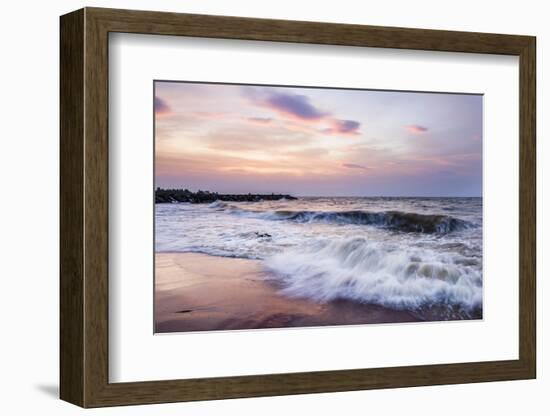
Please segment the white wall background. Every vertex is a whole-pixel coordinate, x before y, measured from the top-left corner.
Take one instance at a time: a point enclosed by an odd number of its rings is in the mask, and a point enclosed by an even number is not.
[[[542,217],[543,210],[549,210],[550,201],[543,187],[548,181],[549,169],[542,165],[550,162],[550,147],[544,140],[543,122],[546,102],[550,100],[546,63],[550,53],[550,29],[545,2],[533,0],[514,1],[494,0],[484,2],[465,0],[459,2],[415,1],[360,2],[351,0],[303,2],[292,0],[267,1],[229,0],[224,2],[213,0],[160,0],[82,1],[54,0],[47,2],[4,2],[0,18],[1,41],[0,138],[0,188],[4,195],[0,207],[0,280],[0,320],[1,324],[0,361],[0,408],[4,414],[27,414],[37,413],[61,415],[79,414],[83,410],[58,400],[58,91],[59,84],[58,16],[84,6],[96,6],[318,21],[536,35],[538,39],[538,219],[539,360],[537,380],[345,393],[311,395],[91,410],[88,414],[117,415],[203,415],[310,414],[327,415],[336,413],[357,414],[373,413],[417,415],[512,414],[546,415],[549,409],[550,365],[544,350],[548,343],[549,330],[542,331],[549,314],[542,301],[550,298],[549,287],[543,280],[549,262],[542,257],[550,236],[549,222]]]

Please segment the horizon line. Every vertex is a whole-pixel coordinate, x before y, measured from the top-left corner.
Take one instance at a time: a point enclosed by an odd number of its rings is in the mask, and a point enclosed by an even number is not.
[[[460,196],[456,195],[302,195],[285,192],[250,192],[244,193],[222,192],[198,189],[196,192],[184,187],[175,188],[177,187],[167,188],[156,186],[154,190],[161,190],[165,191],[172,190],[187,190],[192,193],[196,193],[200,191],[207,193],[225,195],[286,195],[301,198],[483,198],[483,195],[464,195]]]

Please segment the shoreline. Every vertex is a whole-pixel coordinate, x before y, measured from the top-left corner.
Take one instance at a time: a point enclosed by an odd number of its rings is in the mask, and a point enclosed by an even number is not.
[[[292,298],[280,294],[275,283],[266,279],[268,272],[262,269],[260,260],[212,256],[207,254],[163,252],[155,254],[155,333],[185,332],[246,329],[303,327],[392,323],[417,322],[421,320],[410,312],[390,309],[379,305],[364,304],[349,300],[338,300],[325,303],[318,303],[308,299]]]

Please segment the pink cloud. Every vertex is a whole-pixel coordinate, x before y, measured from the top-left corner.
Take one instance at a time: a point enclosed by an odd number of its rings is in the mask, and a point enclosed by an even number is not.
[[[359,130],[360,124],[359,122],[352,120],[347,120],[331,119],[330,121],[331,127],[324,129],[323,133],[327,134],[342,135],[356,135],[360,134]]]
[[[202,111],[197,111],[193,113],[194,116],[203,119],[222,119],[227,117],[231,114],[227,112]]]
[[[314,125],[318,129],[322,126],[329,126],[319,130],[321,133],[339,135],[355,135],[360,134],[359,130],[360,124],[358,121],[335,118],[332,114],[319,108],[308,96],[294,93],[290,91],[263,89],[256,89],[254,90],[247,90],[246,94],[251,102],[263,108],[266,108],[280,115],[286,119],[298,122],[303,125]]]
[[[155,96],[154,101],[154,110],[156,115],[158,116],[162,116],[171,114],[172,111],[170,107],[165,100],[164,100],[159,97]]]
[[[428,131],[429,130],[427,127],[419,125],[413,124],[414,125],[409,125],[405,126],[406,130],[410,133],[417,134],[422,134]]]
[[[260,124],[263,125],[271,123],[273,120],[272,118],[262,117],[248,117],[247,120],[252,123],[256,124]]]
[[[268,94],[259,101],[260,105],[268,108],[280,114],[288,117],[305,121],[317,121],[325,118],[328,114],[315,107],[307,96],[280,91],[274,90],[276,91],[268,91]]]

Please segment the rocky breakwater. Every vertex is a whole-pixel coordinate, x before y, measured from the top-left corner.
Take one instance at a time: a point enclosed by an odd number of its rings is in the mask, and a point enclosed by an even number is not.
[[[167,189],[157,188],[155,192],[155,203],[173,203],[177,202],[198,203],[211,203],[217,201],[250,202],[255,202],[265,200],[279,200],[283,199],[292,200],[298,199],[292,196],[283,194],[227,194],[220,194],[216,192],[202,191],[192,192],[186,189]]]

